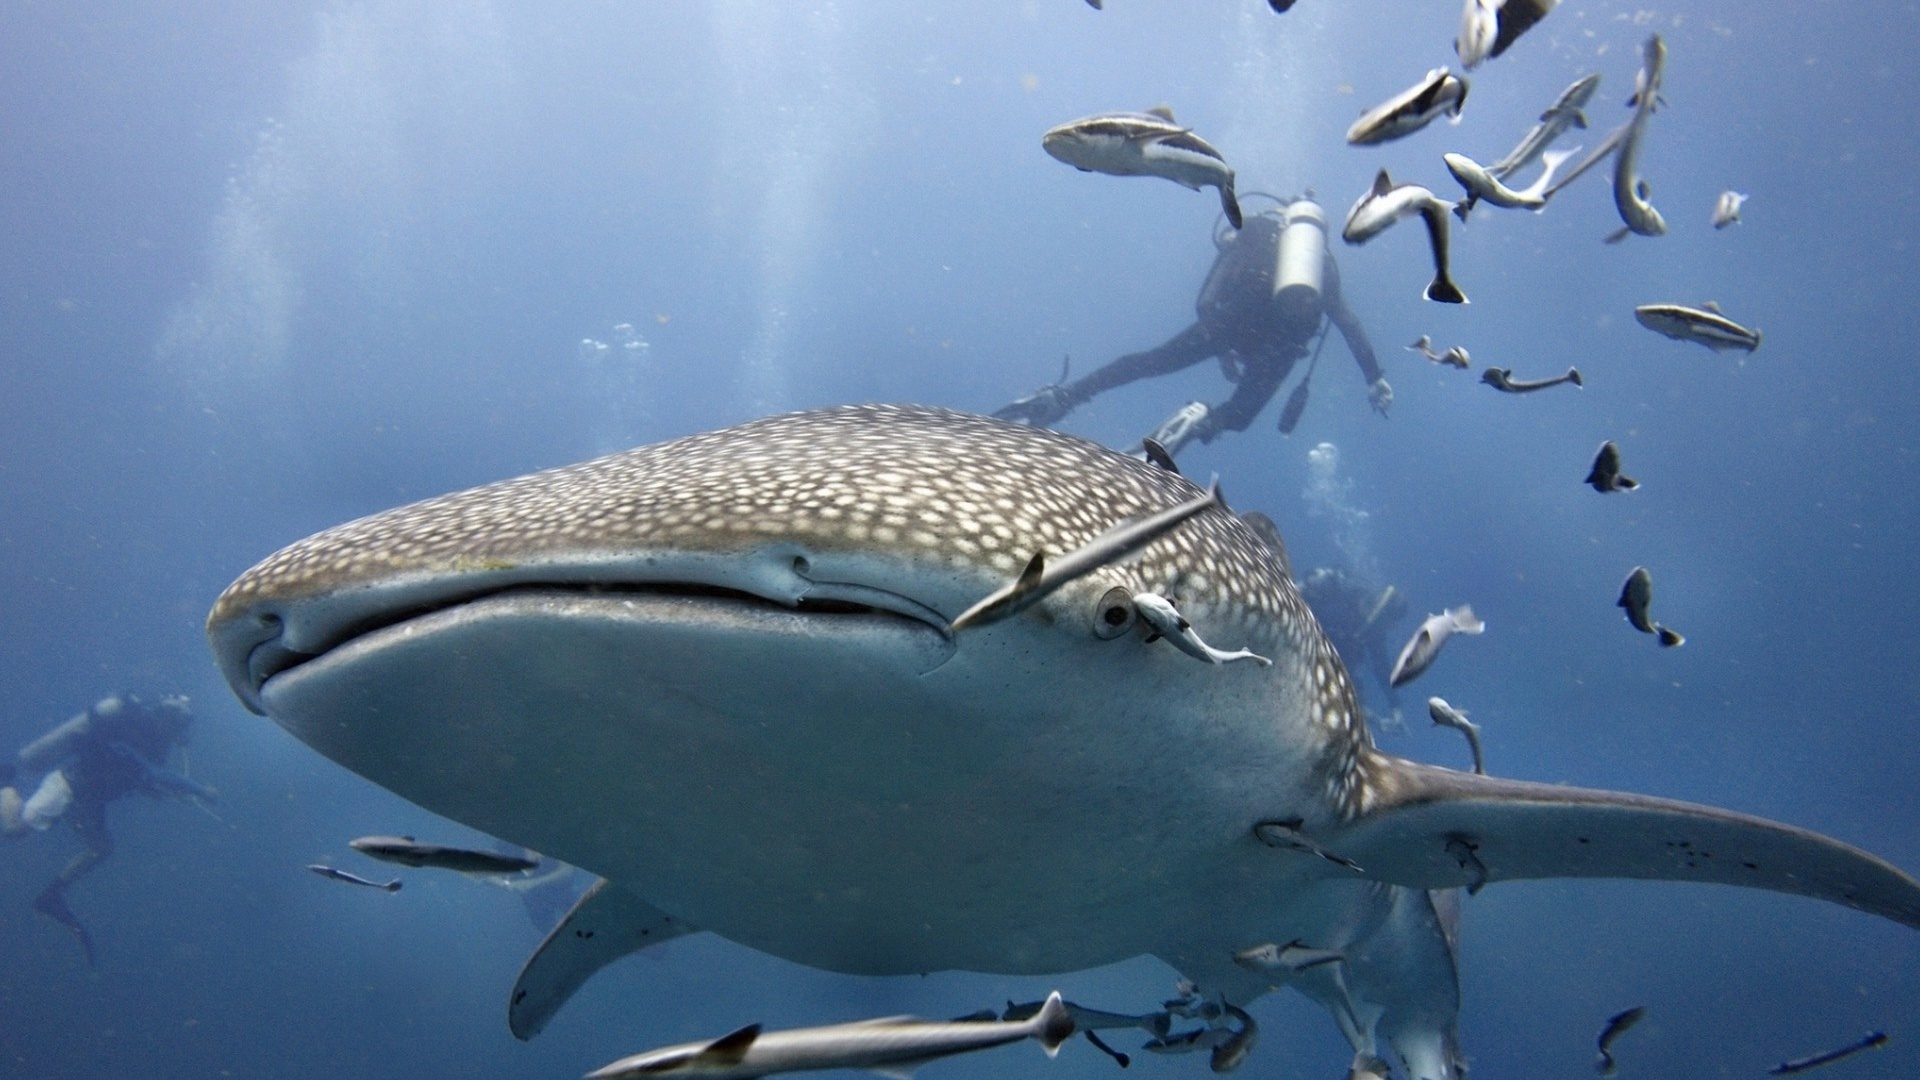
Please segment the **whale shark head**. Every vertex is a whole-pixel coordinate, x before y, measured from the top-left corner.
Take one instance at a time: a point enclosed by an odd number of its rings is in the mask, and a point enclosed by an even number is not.
[[[607,877],[667,916],[804,964],[846,972],[1066,972],[1147,953],[1238,999],[1274,985],[1234,965],[1233,954],[1266,941],[1339,947],[1390,927],[1391,888],[1434,889],[1540,876],[1657,877],[1732,883],[1809,894],[1920,925],[1920,884],[1868,854],[1788,826],[1667,800],[1459,774],[1386,756],[1371,745],[1344,670],[1284,570],[1284,554],[1220,504],[1205,505],[1124,557],[1097,560],[1013,616],[953,629],[956,617],[1046,560],[1095,549],[1115,530],[1205,496],[1182,476],[1067,435],[931,408],[862,405],[779,416],[417,503],[328,530],[281,550],[236,580],[213,607],[207,630],[224,674],[242,700],[330,758],[431,810]],[[1151,634],[1128,599],[1143,592],[1171,598],[1199,636],[1273,661],[1213,665]],[[1377,984],[1437,985],[1450,963],[1369,975]]]

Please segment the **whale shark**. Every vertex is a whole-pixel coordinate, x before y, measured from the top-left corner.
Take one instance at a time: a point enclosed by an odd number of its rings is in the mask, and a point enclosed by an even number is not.
[[[1347,673],[1290,578],[1280,541],[1180,474],[1070,435],[932,407],[866,404],[775,416],[427,500],[338,526],[283,548],[240,576],[215,602],[206,629],[221,670],[240,700],[328,758],[436,813],[604,877],[523,971],[509,1021],[528,1036],[603,963],[649,943],[699,929],[810,967],[869,976],[959,969],[1013,975],[1065,974],[1145,954],[1162,959],[1213,1000],[1238,1006],[1289,984],[1327,1007],[1362,1061],[1383,1043],[1418,1080],[1459,1076],[1455,917],[1461,894],[1507,880],[1565,877],[1705,881],[1800,894],[1920,927],[1920,882],[1867,852],[1791,825],[1671,799],[1468,774],[1396,757],[1374,746]],[[1131,597],[1172,597],[1196,634],[1241,645],[1270,664],[1210,663],[1157,640]],[[1340,951],[1341,962],[1253,971],[1234,958],[1265,942]],[[955,619],[1010,589],[1023,602],[955,629]]]

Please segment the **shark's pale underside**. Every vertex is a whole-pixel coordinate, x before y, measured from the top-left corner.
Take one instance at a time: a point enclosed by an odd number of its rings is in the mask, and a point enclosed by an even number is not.
[[[1810,832],[1734,813],[1650,797],[1474,776],[1394,758],[1373,747],[1345,672],[1265,538],[1223,507],[1209,506],[1121,563],[1098,566],[1017,615],[952,633],[950,619],[1019,576],[1036,553],[1062,557],[1122,524],[1195,499],[1202,490],[1177,474],[1067,435],[932,408],[865,405],[779,416],[405,506],[320,533],[273,555],[233,583],[211,612],[208,634],[238,696],[328,757],[433,811],[609,878],[569,919],[620,928],[602,950],[557,942],[534,958],[516,994],[515,1030],[529,1035],[601,962],[696,927],[800,963],[847,973],[1062,973],[1150,953],[1229,1001],[1244,1003],[1288,977],[1236,965],[1235,953],[1267,942],[1346,950],[1347,961],[1310,968],[1291,981],[1330,1008],[1359,1048],[1385,1039],[1416,1078],[1453,1075],[1452,896],[1425,892],[1530,877],[1617,877],[1719,882],[1811,895],[1920,927],[1920,884],[1872,855]],[[1206,640],[1272,658],[1273,664],[1205,664],[1134,627],[1129,594],[1168,595]]]

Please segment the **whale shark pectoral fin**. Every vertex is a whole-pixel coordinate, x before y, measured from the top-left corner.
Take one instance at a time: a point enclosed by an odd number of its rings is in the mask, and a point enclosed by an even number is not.
[[[516,981],[509,1005],[509,1027],[516,1038],[525,1041],[539,1034],[558,1011],[589,978],[604,967],[640,949],[696,931],[696,927],[664,913],[617,885],[601,880],[589,888],[529,957]]]
[[[1366,876],[1396,884],[1428,888],[1477,887],[1493,881],[1561,877],[1654,879],[1732,884],[1824,899],[1920,928],[1920,882],[1877,857],[1829,837],[1781,823],[1721,809],[1654,797],[1477,776],[1373,754],[1360,766],[1369,772],[1370,805],[1354,823],[1324,837],[1326,843],[1366,868]]]

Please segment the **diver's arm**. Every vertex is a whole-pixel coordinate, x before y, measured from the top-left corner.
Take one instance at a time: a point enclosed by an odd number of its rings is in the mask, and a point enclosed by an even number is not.
[[[1329,255],[1326,264],[1325,312],[1329,320],[1338,330],[1367,382],[1372,383],[1385,377],[1370,341],[1356,313],[1346,304],[1341,288],[1336,264]]]
[[[1324,308],[1328,319],[1339,332],[1368,384],[1370,403],[1382,416],[1386,415],[1392,400],[1392,392],[1373,348],[1357,315],[1345,302],[1341,288],[1337,265],[1330,254],[1326,260]]]
[[[1073,405],[1083,404],[1098,394],[1136,381],[1172,373],[1192,366],[1215,355],[1218,350],[1210,334],[1196,322],[1159,347],[1122,356],[1082,378],[1066,384],[1064,389]]]
[[[18,754],[17,765],[20,770],[32,774],[43,774],[62,764],[74,756],[93,733],[93,713],[89,710],[78,714],[24,747]]]
[[[137,763],[143,769],[148,790],[155,795],[179,795],[211,800],[217,798],[216,790],[150,760],[133,748],[123,743],[116,742],[111,745],[113,750]]]

